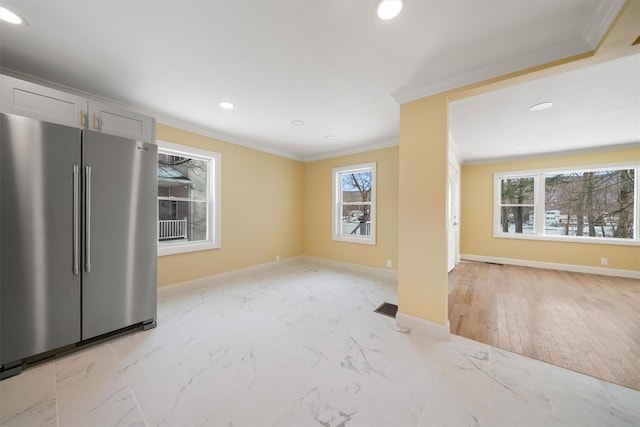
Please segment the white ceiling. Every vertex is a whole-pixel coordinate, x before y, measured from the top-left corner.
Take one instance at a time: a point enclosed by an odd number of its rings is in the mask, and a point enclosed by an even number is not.
[[[95,94],[155,115],[159,121],[293,158],[306,160],[398,143],[399,103],[476,81],[593,50],[625,1],[619,0],[407,0],[402,14],[392,21],[380,21],[375,15],[376,0],[89,0],[0,0],[1,4],[24,16],[30,25],[19,28],[0,23],[0,65],[7,72]],[[498,158],[506,149],[491,130],[508,123],[504,134],[517,134],[519,117],[514,106],[506,112],[490,104],[518,95],[516,88],[504,97],[464,100],[452,107],[453,136],[463,159],[478,159],[478,145]],[[237,107],[228,112],[217,105],[220,100],[232,101]],[[486,113],[484,122],[474,119],[478,101]],[[546,92],[556,101],[572,95]],[[540,138],[517,145],[541,146]],[[561,114],[561,105],[542,114]],[[305,120],[305,126],[291,126],[293,120]],[[573,138],[568,144],[567,149],[580,146]],[[532,97],[519,102],[528,108]],[[484,124],[483,137],[480,141],[477,134]],[[487,112],[500,110],[500,114],[489,116]],[[464,117],[456,118],[458,108]],[[333,142],[324,138],[334,134]]]
[[[499,158],[519,157],[578,150],[584,150],[633,144],[640,146],[640,53],[558,75],[450,103],[449,134],[464,163],[479,162]],[[554,103],[553,107],[539,111],[530,111],[530,107],[536,104],[550,101]]]

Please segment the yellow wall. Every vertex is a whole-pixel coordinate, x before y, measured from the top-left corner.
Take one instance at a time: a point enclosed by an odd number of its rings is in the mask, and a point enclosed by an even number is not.
[[[634,149],[603,152],[530,160],[516,161],[467,166],[463,166],[461,172],[461,253],[465,254],[538,261],[596,267],[602,267],[599,260],[603,257],[609,258],[607,268],[633,270],[640,270],[640,246],[631,246],[524,240],[499,238],[493,238],[493,173],[604,164],[620,162],[640,161],[640,148]]]
[[[304,163],[304,254],[329,259],[386,269],[386,260],[392,260],[393,269],[397,269],[398,189],[398,146],[368,152]],[[333,241],[331,212],[332,204],[331,184],[332,180],[332,168],[363,163],[376,162],[376,192],[377,206],[376,245],[368,245]]]
[[[304,254],[382,268],[390,258],[398,270],[398,311],[445,325],[447,321],[447,247],[446,228],[447,124],[448,102],[618,57],[639,48],[630,44],[637,36],[637,24],[640,13],[640,1],[629,1],[596,51],[475,84],[403,104],[400,109],[400,146],[304,164],[165,126],[158,125],[157,139],[222,152],[222,249],[159,258],[159,285],[169,284],[272,261],[278,253],[283,258]],[[378,241],[376,246],[357,245],[331,241],[331,168],[370,161],[378,162]],[[637,248],[627,250],[607,245],[576,245],[565,243],[566,252],[574,252],[591,265],[595,249],[598,257],[608,257],[610,268],[628,268],[637,258]],[[516,242],[504,242],[497,253],[512,257],[532,259],[548,250],[532,242],[525,253],[515,249]],[[462,252],[480,254],[471,237],[462,243]],[[473,178],[474,170],[467,168],[463,174],[462,185]],[[471,223],[463,224],[462,239]],[[553,262],[566,262],[561,257]],[[463,220],[470,214],[463,212]],[[604,247],[608,252],[600,256]]]
[[[399,255],[398,300],[400,312],[443,324],[447,321],[447,244],[446,221],[446,188],[448,169],[447,121],[448,101],[446,95],[437,95],[401,105],[399,165]]]
[[[222,248],[182,254],[158,257],[158,286],[181,282],[249,266],[275,261],[276,255],[280,255],[281,259],[302,255],[303,209],[303,163],[284,158],[159,124],[157,128],[157,139],[221,153],[222,173],[221,183],[222,203]]]
[[[640,0],[627,2],[602,42],[595,51],[532,68],[402,104],[400,112],[399,191],[399,227],[398,250],[399,255],[398,290],[399,312],[412,315],[444,325],[447,321],[447,269],[446,212],[447,124],[448,102],[495,90],[638,52],[639,46],[630,46],[637,35],[637,23],[640,16]],[[614,269],[617,261],[608,266]],[[426,220],[416,221],[416,217]]]

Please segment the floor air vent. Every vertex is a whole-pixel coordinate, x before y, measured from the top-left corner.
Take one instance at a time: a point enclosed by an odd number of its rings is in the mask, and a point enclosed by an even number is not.
[[[382,314],[391,317],[395,318],[398,310],[398,306],[397,305],[385,302],[376,309],[375,308],[374,312]]]

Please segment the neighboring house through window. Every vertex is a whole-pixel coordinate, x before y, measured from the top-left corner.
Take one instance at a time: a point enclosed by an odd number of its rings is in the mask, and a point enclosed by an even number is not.
[[[332,169],[332,190],[333,194],[332,213],[333,240],[345,242],[368,244],[376,244],[376,162],[336,168]]]
[[[600,242],[612,244],[639,244],[638,231],[639,213],[638,164],[617,164],[612,165],[505,173],[495,173],[494,178],[494,237],[501,237],[590,242]]]
[[[220,154],[162,141],[158,141],[158,254],[163,255],[211,249],[220,247]]]

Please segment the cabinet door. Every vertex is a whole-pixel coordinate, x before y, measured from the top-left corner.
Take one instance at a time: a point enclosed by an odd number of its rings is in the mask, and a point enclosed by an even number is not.
[[[155,119],[150,117],[108,104],[89,100],[89,129],[99,132],[151,143],[155,143]]]
[[[74,95],[0,74],[1,95],[0,100],[0,108],[3,112],[16,114],[58,124],[79,128],[84,127],[84,116],[87,110],[87,99]]]

